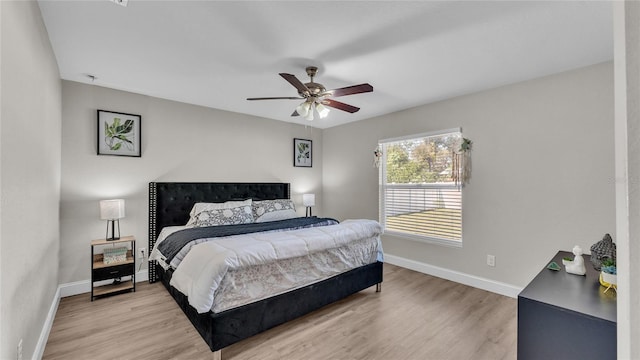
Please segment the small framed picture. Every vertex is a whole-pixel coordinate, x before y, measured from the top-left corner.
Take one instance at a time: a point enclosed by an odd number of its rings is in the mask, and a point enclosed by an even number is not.
[[[121,113],[103,110],[97,110],[97,155],[113,155],[120,156],[141,157],[141,116],[133,114]]]
[[[294,138],[294,167],[312,167],[312,140]]]

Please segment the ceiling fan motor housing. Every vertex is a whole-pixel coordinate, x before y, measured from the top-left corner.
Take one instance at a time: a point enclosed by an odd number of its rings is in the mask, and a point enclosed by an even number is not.
[[[299,92],[300,95],[304,97],[311,96],[317,96],[324,93],[326,91],[325,87],[321,84],[313,82],[310,82],[305,84],[305,85],[309,91],[309,94],[306,94],[307,96],[302,92]]]
[[[317,73],[318,68],[314,66],[310,66],[305,69],[307,74],[310,78],[310,82],[304,84],[307,88],[309,90],[309,94],[305,94],[305,92],[298,92],[302,97],[306,97],[310,95],[312,96],[316,96],[325,92],[326,92],[326,88],[322,84],[312,81]]]

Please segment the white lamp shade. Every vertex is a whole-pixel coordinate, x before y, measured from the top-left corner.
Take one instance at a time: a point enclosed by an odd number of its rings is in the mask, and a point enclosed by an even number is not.
[[[330,110],[322,104],[318,103],[316,106],[316,111],[317,111],[320,118],[322,119],[326,117],[329,114]]]
[[[306,101],[302,103],[297,107],[296,106],[296,111],[300,116],[304,117],[308,116],[308,115],[310,108],[310,104]]]
[[[125,217],[125,201],[122,199],[116,199],[112,200],[100,200],[100,216],[101,220],[113,220],[120,219]]]
[[[305,117],[306,120],[310,121],[314,120],[314,108],[312,107],[311,106],[308,112]]]
[[[303,205],[306,207],[310,207],[315,206],[315,194],[303,194]]]

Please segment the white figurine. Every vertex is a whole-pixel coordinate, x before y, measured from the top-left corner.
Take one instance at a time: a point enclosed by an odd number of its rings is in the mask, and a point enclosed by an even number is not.
[[[572,250],[574,255],[575,255],[574,260],[570,262],[565,266],[565,270],[569,273],[579,275],[586,275],[586,269],[584,263],[584,259],[582,256],[583,253],[582,248],[576,245]]]

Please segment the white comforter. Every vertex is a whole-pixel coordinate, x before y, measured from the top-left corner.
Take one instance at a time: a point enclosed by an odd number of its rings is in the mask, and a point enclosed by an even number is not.
[[[254,233],[213,239],[193,246],[174,273],[170,284],[188,297],[190,304],[200,313],[208,312],[212,308],[215,293],[227,271],[244,267],[265,264],[275,261],[300,257],[329,249],[341,248],[356,240],[375,239],[378,251],[373,254],[356,254],[364,259],[347,259],[355,267],[382,260],[382,248],[380,244],[381,225],[374,220],[347,220],[339,224],[335,225],[281,232]]]

